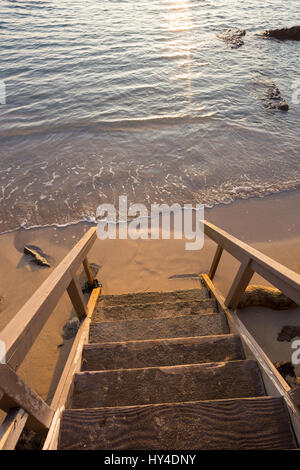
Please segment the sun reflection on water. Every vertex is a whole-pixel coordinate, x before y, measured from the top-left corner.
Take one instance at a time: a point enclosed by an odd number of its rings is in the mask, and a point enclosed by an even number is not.
[[[176,58],[177,70],[169,79],[173,81],[180,80],[186,80],[186,87],[185,92],[190,104],[192,101],[191,73],[191,51],[193,47],[193,33],[192,35],[193,19],[190,4],[190,0],[167,0],[167,8],[164,17],[166,21],[165,26],[170,34],[170,38],[168,42],[168,46],[170,50],[169,55],[170,58]]]

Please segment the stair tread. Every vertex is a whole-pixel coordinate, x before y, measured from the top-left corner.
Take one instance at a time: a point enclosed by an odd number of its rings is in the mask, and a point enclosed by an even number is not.
[[[215,300],[211,299],[203,299],[199,300],[184,300],[150,303],[132,303],[114,306],[98,305],[95,309],[93,315],[93,321],[114,321],[136,319],[146,319],[185,315],[202,313],[217,312],[217,305]]]
[[[117,295],[102,295],[98,301],[98,305],[105,305],[109,306],[126,304],[133,303],[146,303],[166,301],[168,298],[170,301],[183,300],[187,300],[208,298],[209,296],[208,291],[205,287],[201,287],[196,289],[179,290],[171,291],[162,291],[140,292]]]
[[[221,335],[181,338],[174,338],[107,343],[96,343],[85,345],[83,350],[82,369],[92,371],[106,369],[139,368],[145,367],[200,363],[207,362],[217,362],[244,359],[244,354],[242,344],[240,339],[237,335],[229,334]]]
[[[240,360],[224,362],[157,367],[80,372],[75,374],[72,407],[77,408],[87,407],[92,408],[106,406],[123,406],[156,403],[166,403],[172,401],[178,402],[215,399],[260,396],[265,394],[263,382],[256,361],[252,360]]]
[[[287,411],[282,398],[261,397],[257,398],[246,398],[162,404],[126,407],[67,410],[63,413],[58,449],[141,450],[187,450],[196,449],[201,450],[226,449],[230,450],[263,449],[295,449],[295,443]]]
[[[91,323],[90,328],[89,343],[109,342],[115,342],[133,340],[141,340],[165,338],[174,338],[198,336],[224,334],[228,332],[228,327],[224,313],[206,313],[204,314],[179,316],[162,318],[134,320],[125,320],[113,322],[101,322]]]

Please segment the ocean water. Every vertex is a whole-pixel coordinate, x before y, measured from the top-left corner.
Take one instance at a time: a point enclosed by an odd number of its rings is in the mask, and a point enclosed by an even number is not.
[[[293,85],[300,77],[300,43],[261,39],[256,34],[266,29],[294,25],[299,17],[299,0],[169,0],[2,0],[0,4],[0,80],[6,84],[6,104],[0,104],[0,233],[17,228],[51,224],[66,224],[94,216],[96,208],[102,202],[116,203],[119,195],[127,195],[131,202],[203,203],[207,206],[231,202],[238,198],[256,197],[300,187],[300,134],[299,130],[300,104],[292,103]],[[274,82],[280,88],[282,96],[291,104],[288,113],[267,109],[263,103],[269,87]],[[246,28],[245,45],[237,50],[230,49],[215,35],[230,27]]]

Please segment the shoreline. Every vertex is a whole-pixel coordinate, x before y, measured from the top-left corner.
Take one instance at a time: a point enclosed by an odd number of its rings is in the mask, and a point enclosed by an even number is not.
[[[183,289],[195,288],[199,286],[199,272],[208,272],[216,247],[212,241],[205,239],[204,249],[197,251],[184,251],[184,240],[129,240],[97,240],[89,255],[89,261],[101,266],[97,278],[103,285],[103,294],[119,294],[128,292]],[[23,229],[0,236],[0,249],[3,257],[0,269],[2,281],[0,295],[4,297],[3,307],[0,311],[0,331],[4,327],[81,237],[91,224],[82,222],[65,228],[50,227],[28,230]],[[241,200],[229,205],[206,210],[204,218],[300,274],[300,258],[296,255],[300,248],[300,222],[298,214],[300,203],[300,190],[256,199]],[[64,341],[61,336],[63,327],[73,313],[71,303],[66,292],[44,327],[39,337],[20,368],[19,372],[23,379],[45,399],[50,400],[73,340]],[[260,316],[251,314],[244,311],[241,315],[245,324],[251,328],[254,336],[264,341],[262,333],[267,331],[266,322],[270,322],[270,316],[276,318],[276,325],[287,322],[290,316],[289,312],[275,312]],[[239,263],[225,252],[215,278],[215,285],[224,293],[232,281]],[[44,252],[52,256],[54,260],[51,268],[41,268],[29,262],[23,251],[24,245],[28,243],[39,246]],[[269,338],[265,338],[267,347],[271,356],[287,356],[289,343],[274,351],[274,341],[270,344]],[[252,283],[266,283],[258,276],[254,276]],[[293,313],[291,325],[295,323],[297,317]]]
[[[254,198],[236,201],[232,204],[219,206],[205,210],[205,219],[285,265],[296,272],[300,272],[300,260],[288,252],[289,249],[294,251],[300,244],[300,218],[297,211],[300,206],[300,191],[294,191],[269,196],[264,198]],[[19,286],[26,285],[26,291],[29,297],[33,292],[78,241],[89,228],[96,225],[88,221],[82,221],[64,226],[47,226],[35,228],[20,229],[0,235],[0,248],[3,259],[0,268],[3,280],[0,290],[0,295],[9,300],[12,284],[7,280],[15,277],[15,283]],[[204,247],[201,251],[188,252],[184,250],[184,240],[107,240],[103,241],[97,240],[90,254],[91,260],[103,264],[101,275],[108,274],[107,264],[109,257],[101,258],[101,253],[111,253],[111,264],[116,257],[114,253],[124,250],[134,250],[135,243],[138,250],[142,249],[147,259],[147,250],[151,251],[150,241],[154,249],[170,249],[170,253],[176,257],[176,247],[178,251],[178,263],[184,263],[183,259],[198,259],[201,267],[205,272],[205,264],[209,262],[214,252],[215,243],[205,238]],[[23,254],[23,249],[26,244],[35,244],[54,259],[50,269],[39,267],[29,262],[28,258]],[[109,293],[116,292],[116,287],[109,284],[109,275],[105,284]],[[0,331],[3,326],[3,315],[6,308],[5,303],[0,314]],[[122,258],[119,263],[122,270],[121,261],[128,264],[131,260]],[[17,309],[10,304],[10,311],[16,313]],[[135,281],[134,288],[141,289]],[[119,286],[123,293],[126,287]],[[22,303],[26,301],[22,293]],[[32,283],[33,289],[29,288]],[[208,263],[206,269],[210,268]]]
[[[221,211],[222,213],[223,209],[235,207],[245,203],[251,202],[255,202],[267,199],[268,200],[271,198],[283,198],[300,193],[300,188],[296,187],[292,187],[291,189],[286,189],[278,192],[272,193],[268,193],[257,196],[258,195],[252,195],[248,197],[238,197],[234,200],[226,202],[221,201],[216,203],[212,206],[204,204],[204,208],[205,212],[211,213]],[[27,226],[25,222],[24,222],[17,227],[0,232],[0,237],[23,230],[28,231],[41,230],[50,228],[57,229],[64,229],[69,227],[84,224],[96,225],[96,217],[88,214],[84,217],[73,221],[60,223],[53,223],[42,225],[37,225]],[[168,203],[166,204],[172,205],[172,203]]]

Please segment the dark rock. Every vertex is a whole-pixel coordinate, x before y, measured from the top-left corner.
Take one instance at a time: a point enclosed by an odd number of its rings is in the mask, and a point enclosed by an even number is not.
[[[286,325],[287,326],[283,326],[277,338],[278,341],[290,341],[294,338],[296,337],[300,337],[300,326],[296,326]]]
[[[63,339],[68,340],[74,338],[76,335],[80,325],[79,320],[76,318],[71,318],[64,326],[62,335]]]
[[[262,33],[263,37],[270,38],[275,38],[279,40],[294,40],[299,41],[300,39],[300,26],[294,26],[294,27],[278,29],[271,30],[267,30]]]
[[[278,109],[282,111],[287,111],[289,110],[289,106],[286,101],[282,100],[284,101],[280,101],[280,103],[278,105]]]
[[[246,35],[246,31],[245,30],[241,30],[236,28],[237,29],[228,29],[222,33],[218,34],[217,35],[218,38],[224,41],[227,45],[233,49],[236,49],[244,45],[244,40],[240,39]]]
[[[287,111],[289,110],[289,106],[287,102],[282,98],[279,88],[273,83],[268,89],[267,97],[266,102],[266,107],[270,109],[277,109],[283,111]],[[279,104],[274,104],[277,103]]]
[[[41,249],[35,246],[31,245],[26,245],[24,248],[24,254],[32,257],[32,262],[40,266],[51,267],[51,266],[46,256],[42,251]]]
[[[291,362],[284,361],[282,362],[277,362],[276,361],[275,366],[278,371],[287,382],[290,385],[294,385],[296,382],[296,376],[295,372],[294,367]]]
[[[297,306],[293,301],[286,296],[279,290],[275,288],[266,286],[258,285],[254,285],[250,284],[246,289],[239,302],[238,308],[242,308],[254,306],[259,306],[269,308],[276,310],[287,310],[293,308]]]
[[[268,98],[274,100],[279,100],[283,99],[281,97],[280,91],[278,87],[274,85],[272,85],[269,90],[268,94]]]

